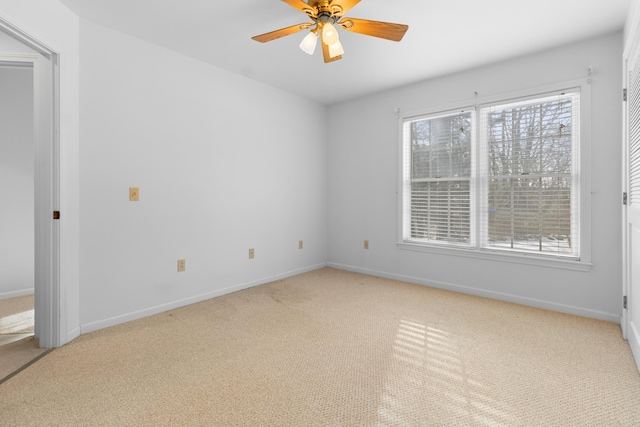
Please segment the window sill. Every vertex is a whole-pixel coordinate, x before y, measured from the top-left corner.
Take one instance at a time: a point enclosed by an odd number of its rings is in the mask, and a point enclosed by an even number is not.
[[[397,246],[399,249],[453,256],[459,256],[477,259],[505,262],[517,263],[536,266],[586,272],[591,271],[592,263],[579,260],[566,259],[558,257],[540,256],[535,254],[515,253],[506,253],[502,251],[495,250],[466,248],[460,247],[456,248],[422,244],[407,242],[398,242]]]

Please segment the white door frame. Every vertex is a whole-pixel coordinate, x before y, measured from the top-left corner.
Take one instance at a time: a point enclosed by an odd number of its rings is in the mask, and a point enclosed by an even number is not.
[[[60,118],[59,65],[59,54],[9,23],[0,18],[0,30],[25,45],[37,54],[0,54],[0,62],[21,64],[30,63],[34,70],[34,136],[35,158],[35,298],[35,335],[39,340],[40,347],[51,348],[62,345],[61,327],[66,323],[65,313],[61,309],[60,268],[60,220],[53,220],[53,212],[60,210],[60,152],[59,129]]]
[[[629,163],[628,155],[629,145],[629,126],[628,119],[629,109],[628,102],[625,98],[623,101],[622,116],[623,135],[622,148],[622,186],[623,196],[628,198],[629,190],[628,185]],[[628,222],[626,205],[622,208],[622,226],[621,230],[622,236],[622,292],[623,298],[629,294],[629,271],[630,267],[629,262],[629,255],[630,251],[628,237]],[[622,81],[623,87],[623,91],[627,91],[628,98],[629,84],[628,53],[626,48],[623,57],[623,77]],[[629,322],[627,309],[623,307],[620,319],[620,325],[623,338],[628,340],[628,332]]]
[[[636,227],[640,227],[640,219],[637,213],[639,208],[630,206],[632,202],[630,195],[630,158],[629,154],[630,144],[630,125],[629,121],[630,103],[633,96],[630,80],[630,72],[640,66],[640,9],[637,9],[634,15],[629,35],[626,41],[623,56],[623,86],[627,92],[627,101],[623,103],[623,124],[622,177],[622,186],[624,194],[628,195],[627,203],[622,210],[622,229],[623,257],[622,261],[623,275],[623,285],[622,294],[627,302],[627,307],[622,309],[621,326],[623,337],[628,340],[637,365],[640,369],[640,332],[634,319],[638,318],[640,307],[634,306],[632,300],[638,301],[638,278],[633,276],[634,272],[638,273],[640,264],[640,254],[633,254],[633,246],[638,246],[637,241],[634,245],[630,236],[631,229],[629,224],[633,223]]]

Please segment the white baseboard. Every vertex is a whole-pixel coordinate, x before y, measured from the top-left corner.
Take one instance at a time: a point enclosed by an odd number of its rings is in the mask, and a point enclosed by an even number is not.
[[[637,326],[634,322],[629,322],[629,327],[627,332],[628,334],[628,341],[631,348],[632,353],[639,371],[640,371],[640,332]]]
[[[263,284],[268,283],[326,267],[325,263],[315,265],[263,278],[249,282],[236,285],[199,295],[163,304],[137,311],[86,324],[80,326],[79,334],[83,334],[91,332],[141,318],[160,313],[173,309],[204,301],[209,299]]]
[[[26,289],[15,291],[0,293],[0,300],[5,299],[23,296],[34,294],[34,289],[32,288],[30,289]]]
[[[63,344],[63,345],[70,342],[81,335],[81,331],[80,327],[77,327],[67,332],[66,340],[61,340]]]
[[[503,301],[544,309],[617,323],[620,323],[620,315],[574,306],[553,302],[487,290],[449,283],[432,281],[410,276],[395,274],[334,263],[327,263],[328,267],[396,280],[411,283],[477,296],[490,298]]]

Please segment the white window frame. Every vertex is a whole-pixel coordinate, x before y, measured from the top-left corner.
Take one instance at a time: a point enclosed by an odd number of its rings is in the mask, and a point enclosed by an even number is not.
[[[411,117],[411,122],[403,121],[402,139],[402,143],[405,148],[403,152],[403,164],[406,165],[411,161],[411,154],[406,151],[408,142],[405,138],[404,130],[413,122],[422,119],[432,120],[447,117],[455,116],[460,114],[471,113],[471,134],[476,135],[477,133],[476,128],[475,107],[468,107],[463,109],[457,109],[453,111],[444,111],[425,116]],[[459,246],[464,247],[474,246],[476,233],[475,228],[475,206],[476,202],[473,196],[475,191],[474,184],[474,177],[476,166],[475,157],[478,157],[475,153],[476,148],[472,144],[470,148],[471,152],[471,173],[468,180],[470,189],[470,210],[469,214],[470,218],[470,243],[466,245],[460,244]],[[403,236],[410,234],[411,224],[410,216],[411,214],[411,197],[405,197],[403,202],[405,207],[403,211],[405,216],[403,220]],[[411,191],[411,171],[403,168],[403,192]],[[455,243],[432,240],[425,244],[449,247],[454,246],[458,246]],[[454,180],[454,177],[449,176],[447,180]],[[460,181],[467,181],[465,178]],[[415,243],[422,244],[420,241]]]
[[[486,260],[520,263],[530,265],[579,271],[589,271],[592,265],[591,260],[591,85],[591,79],[581,79],[499,95],[474,98],[474,102],[464,102],[405,113],[398,112],[398,162],[399,166],[398,183],[398,234],[397,247],[404,250],[434,253],[443,255],[460,256]],[[477,230],[477,223],[481,218],[480,207],[475,194],[482,190],[483,183],[478,178],[479,164],[480,130],[477,122],[480,118],[479,109],[498,104],[508,104],[538,97],[542,98],[553,93],[565,92],[578,91],[580,95],[580,138],[579,153],[575,153],[579,158],[580,167],[579,182],[579,193],[576,198],[579,205],[580,219],[579,233],[580,243],[580,255],[579,259],[558,255],[511,251],[481,247]],[[405,163],[407,154],[405,149],[404,126],[406,121],[422,117],[439,115],[462,110],[476,110],[475,124],[476,142],[472,148],[472,178],[471,217],[472,247],[462,247],[446,244],[405,241],[408,204],[410,200],[406,193],[409,189],[406,182]]]

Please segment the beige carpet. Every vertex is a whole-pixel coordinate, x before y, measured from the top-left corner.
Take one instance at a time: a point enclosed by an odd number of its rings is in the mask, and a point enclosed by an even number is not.
[[[38,340],[33,337],[34,333],[34,295],[25,296],[5,299],[0,300],[0,382],[4,381],[7,377],[31,363],[46,352],[46,349],[39,349]]]
[[[34,294],[19,297],[4,299],[0,299],[0,335],[34,333]]]
[[[501,426],[640,426],[640,378],[627,343],[621,338],[618,325],[331,269],[320,270],[236,293],[86,335],[50,353],[0,386],[0,424],[10,426]]]
[[[50,350],[39,348],[38,340],[31,334],[4,345],[0,346],[0,384],[22,369],[35,361]],[[0,421],[0,426],[2,426],[2,421]]]

